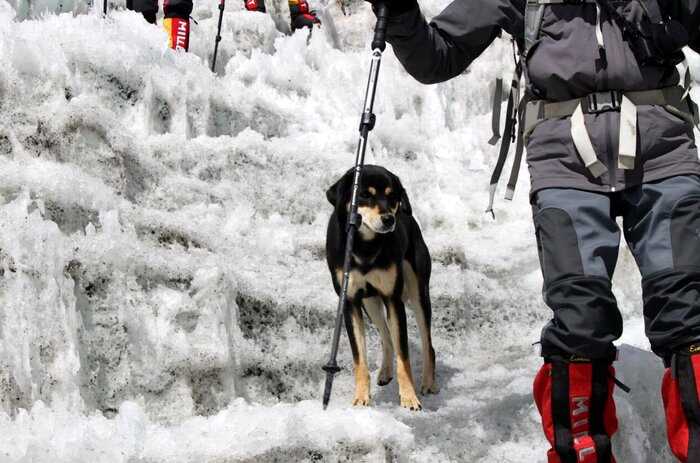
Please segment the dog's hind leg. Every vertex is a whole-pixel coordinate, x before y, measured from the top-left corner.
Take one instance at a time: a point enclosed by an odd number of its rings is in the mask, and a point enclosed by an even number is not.
[[[419,291],[420,304],[414,304],[417,322],[421,334],[423,358],[423,365],[421,389],[421,394],[436,394],[440,391],[435,376],[436,364],[435,352],[432,343],[431,326],[432,310],[428,286],[426,283]]]
[[[423,283],[418,280],[418,277],[409,263],[404,261],[403,266],[404,288],[403,299],[408,302],[416,316],[416,321],[420,332],[421,344],[421,350],[423,353],[423,373],[420,390],[421,394],[437,394],[439,390],[435,378],[435,351],[433,348],[433,340],[430,330],[430,326],[432,315],[432,308],[430,304],[430,294],[427,282]]]
[[[399,390],[401,406],[413,410],[420,410],[422,407],[420,402],[416,395],[410,363],[408,341],[405,307],[400,297],[393,297],[384,299],[386,307],[387,305],[388,322],[393,344],[397,354],[397,378],[399,386]]]
[[[421,284],[416,274],[409,263],[405,261],[403,264],[404,288],[403,299],[409,303],[415,314],[418,327],[421,335],[422,353],[422,371],[421,394],[436,393],[440,391],[435,380],[435,352],[432,344],[431,327],[432,310],[429,292],[429,288],[427,283]]]
[[[390,383],[393,378],[394,351],[389,330],[383,310],[383,304],[380,297],[365,298],[363,304],[368,316],[377,329],[381,337],[383,356],[382,363],[377,380],[378,386],[384,386]]]
[[[353,400],[353,405],[368,406],[370,401],[370,379],[367,361],[367,356],[364,321],[363,319],[361,302],[348,301],[345,317],[346,328],[350,342],[353,359],[355,382],[355,394]]]

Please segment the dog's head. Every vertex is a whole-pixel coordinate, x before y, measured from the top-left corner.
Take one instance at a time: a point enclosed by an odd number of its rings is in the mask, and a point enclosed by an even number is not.
[[[393,232],[397,222],[397,216],[399,212],[412,215],[412,208],[399,178],[385,168],[372,165],[365,165],[362,171],[362,179],[358,194],[358,212],[361,216],[363,225],[375,233],[385,234]],[[347,223],[347,217],[350,210],[355,169],[351,169],[344,176],[328,189],[326,195],[329,202],[335,207],[337,215],[342,224]]]

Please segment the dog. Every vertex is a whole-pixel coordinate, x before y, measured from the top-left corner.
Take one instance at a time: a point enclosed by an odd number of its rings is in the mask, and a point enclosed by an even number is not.
[[[412,208],[405,191],[398,177],[383,167],[367,165],[363,168],[358,197],[358,213],[362,220],[355,237],[344,318],[353,357],[355,384],[353,405],[366,406],[370,403],[370,378],[367,360],[363,308],[380,333],[382,343],[383,359],[377,381],[380,386],[388,385],[393,378],[394,349],[397,357],[396,368],[401,406],[413,410],[419,410],[423,407],[416,394],[409,357],[409,348],[405,302],[414,309],[421,337],[423,360],[421,394],[438,393],[438,388],[435,376],[435,356],[431,334],[431,303],[429,293],[429,283],[431,271],[431,258],[418,224],[412,215]],[[343,267],[355,169],[351,169],[327,191],[326,196],[335,209],[328,223],[326,245],[327,261],[336,293],[340,295],[343,282]],[[382,305],[386,308],[386,318],[383,312]]]

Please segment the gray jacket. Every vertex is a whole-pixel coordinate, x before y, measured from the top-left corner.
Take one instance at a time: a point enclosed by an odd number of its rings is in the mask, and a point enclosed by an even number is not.
[[[585,115],[585,124],[599,159],[609,171],[598,178],[593,177],[583,163],[573,143],[570,118],[549,119],[538,124],[527,141],[527,159],[532,182],[532,193],[544,188],[559,187],[608,192],[680,174],[700,174],[700,165],[691,124],[657,105],[637,106],[637,159],[633,170],[620,170],[617,160],[620,115],[617,111]],[[680,77],[674,65],[642,62],[622,32],[620,24],[605,10],[601,10],[600,21],[606,59],[602,59],[596,38],[596,5],[591,3],[547,5],[539,37],[527,56],[528,93],[535,98],[551,101],[561,101],[584,97],[590,93],[610,90],[631,91],[649,90],[678,85]],[[525,0],[455,0],[428,24],[418,9],[390,18],[387,37],[396,55],[407,71],[420,82],[428,84],[445,81],[460,74],[504,31],[517,39],[519,46],[523,46]],[[700,0],[658,0],[662,11],[675,20],[672,27],[693,50],[700,51]],[[634,22],[640,13],[639,0],[601,0],[609,2],[623,16]]]

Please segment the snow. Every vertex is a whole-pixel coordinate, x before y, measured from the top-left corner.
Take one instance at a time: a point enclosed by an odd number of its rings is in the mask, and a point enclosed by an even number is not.
[[[99,414],[83,416],[64,410],[49,409],[40,401],[28,412],[23,410],[13,421],[0,417],[0,425],[5,432],[0,437],[0,453],[4,462],[11,463],[46,461],[72,463],[76,462],[113,463],[136,461],[171,461],[175,462],[236,461],[262,456],[266,458],[284,457],[289,441],[313,450],[308,457],[330,451],[339,443],[344,443],[351,452],[367,453],[370,458],[383,457],[388,452],[400,453],[411,448],[414,439],[408,427],[387,413],[370,409],[334,410],[324,412],[318,402],[306,401],[295,404],[280,404],[268,407],[247,404],[243,399],[236,399],[233,403],[210,418],[191,417],[174,426],[164,426],[150,420],[138,403],[123,402],[115,419],[108,419]]]
[[[332,1],[326,12],[336,20],[338,44],[324,30],[286,35],[286,1],[268,1],[272,15],[247,13],[239,2],[228,2],[216,75],[208,70],[218,12],[215,0],[196,2],[190,55],[168,51],[164,32],[119,7],[102,19],[100,6],[50,0],[30,3],[0,1],[0,242],[0,460],[15,462],[380,461],[542,462],[547,447],[531,397],[531,381],[541,362],[533,344],[550,313],[540,300],[541,283],[527,196],[528,180],[524,171],[513,204],[498,198],[495,221],[485,213],[488,178],[497,153],[489,144],[491,95],[495,77],[511,78],[512,64],[509,41],[499,39],[463,76],[438,86],[422,86],[406,75],[389,49],[382,64],[376,109],[378,124],[369,141],[368,162],[385,165],[402,178],[433,257],[432,296],[440,394],[423,398],[424,411],[416,414],[399,408],[396,383],[373,389],[373,408],[350,408],[353,383],[348,343],[342,343],[331,409],[323,413],[319,405],[336,301],[324,259],[325,225],[331,210],[323,192],[353,163],[359,117],[368,68],[372,14],[363,2],[355,1],[344,18]],[[665,444],[659,387],[662,368],[644,339],[639,275],[626,249],[618,265],[615,288],[626,322],[618,374],[634,391],[616,394],[622,427],[615,440],[617,460],[632,463],[672,461]],[[370,366],[375,375],[380,363],[376,330],[369,329]],[[428,17],[440,10],[447,0],[421,1]],[[411,342],[415,373],[420,377],[419,343]]]

